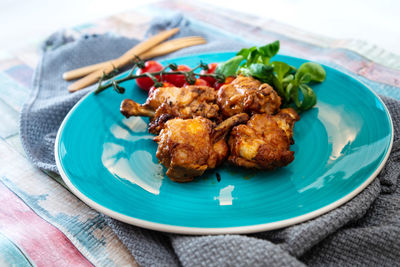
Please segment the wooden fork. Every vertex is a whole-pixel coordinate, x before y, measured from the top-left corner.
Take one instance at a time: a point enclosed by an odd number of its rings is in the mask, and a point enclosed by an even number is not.
[[[127,58],[133,54],[139,54],[144,52],[148,50],[174,35],[179,31],[179,28],[174,28],[170,30],[163,31],[153,36],[147,40],[138,44],[126,52],[121,56],[117,59],[112,60],[80,68],[66,72],[62,75],[65,80],[70,80],[82,77],[95,71],[101,69],[105,68],[109,65],[113,65],[118,60],[122,61],[122,59]]]
[[[167,54],[185,47],[187,47],[206,43],[205,38],[193,36],[195,37],[187,37],[171,40],[160,44],[145,52],[139,53],[134,53],[128,54],[129,51],[120,58],[107,62],[98,64],[98,65],[102,64],[101,68],[96,70],[85,77],[70,85],[67,89],[72,92],[79,90],[98,81],[103,74],[108,74],[115,68],[119,68],[131,62],[132,59],[137,55],[144,59],[148,59],[154,57]]]

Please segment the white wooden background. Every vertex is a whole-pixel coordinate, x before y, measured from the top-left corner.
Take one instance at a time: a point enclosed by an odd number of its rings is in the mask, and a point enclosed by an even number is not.
[[[206,5],[213,5],[245,12],[287,24],[308,32],[322,35],[333,38],[344,39],[356,39],[363,40],[400,55],[400,1],[396,0],[337,0],[333,1],[309,0],[196,0],[196,2],[202,2]],[[0,49],[13,50],[21,48],[27,41],[38,41],[57,29],[77,25],[116,13],[127,10],[156,1],[157,0],[59,0],[0,0]]]

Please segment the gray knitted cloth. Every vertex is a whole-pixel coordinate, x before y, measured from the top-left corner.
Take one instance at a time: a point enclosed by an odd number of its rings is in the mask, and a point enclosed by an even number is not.
[[[103,217],[142,266],[289,266],[314,265],[361,265],[366,266],[385,265],[389,266],[400,265],[400,186],[397,182],[400,169],[400,145],[399,141],[400,117],[400,102],[389,98],[383,98],[393,118],[395,132],[393,150],[385,167],[379,176],[359,195],[343,206],[313,220],[284,229],[248,235],[187,236],[167,234],[143,229],[125,224],[105,216]],[[93,88],[70,94],[66,91],[67,83],[60,77],[64,71],[104,60],[115,58],[134,45],[137,41],[108,34],[99,36],[86,36],[78,40],[70,40],[59,33],[50,37],[43,48],[43,56],[36,70],[31,96],[21,112],[20,131],[23,145],[28,156],[34,164],[40,168],[57,172],[53,150],[56,133],[64,117],[77,101]],[[247,45],[216,32],[212,33],[200,33],[193,30],[187,20],[180,16],[154,22],[148,32],[153,33],[163,29],[178,26],[182,29],[179,35],[203,35],[210,41],[207,45],[190,48],[170,55],[170,57],[207,51],[217,51],[236,50]]]

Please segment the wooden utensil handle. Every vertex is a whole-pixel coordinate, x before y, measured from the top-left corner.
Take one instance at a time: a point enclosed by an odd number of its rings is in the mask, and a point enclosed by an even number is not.
[[[79,78],[89,74],[97,70],[105,68],[111,61],[105,61],[107,62],[103,62],[91,65],[77,69],[66,72],[63,75],[63,79],[68,81],[71,80]]]
[[[165,40],[169,38],[178,32],[180,28],[173,28],[173,29],[162,32],[151,37],[147,40],[135,46],[123,54],[118,60],[122,59],[128,63],[131,59],[133,55],[139,55],[145,52]],[[107,68],[111,61],[107,61],[87,66],[66,72],[62,75],[65,80],[71,80],[79,78],[89,74],[97,70]]]
[[[132,48],[123,54],[119,59],[124,59],[125,61],[128,60],[128,63],[132,56],[133,55],[139,55],[149,50],[162,42],[167,39],[176,34],[179,30],[179,28],[173,28],[173,29],[165,31],[151,37],[145,41]]]

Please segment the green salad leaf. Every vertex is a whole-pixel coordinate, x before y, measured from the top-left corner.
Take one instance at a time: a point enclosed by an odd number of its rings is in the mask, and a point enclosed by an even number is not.
[[[280,46],[279,40],[259,47],[244,48],[239,51],[236,56],[218,65],[216,72],[226,76],[232,76],[240,74],[246,76],[251,76],[261,81],[261,82],[270,84],[277,92],[281,97],[284,107],[293,107],[299,112],[307,110],[313,107],[317,102],[317,97],[314,91],[308,84],[318,82],[319,83],[324,81],[326,76],[326,72],[320,64],[312,62],[303,63],[298,69],[284,62],[270,60],[278,53]]]
[[[265,82],[270,81],[272,81],[273,73],[273,68],[272,66],[260,63],[254,63],[247,67],[240,68],[238,72],[239,73],[246,76],[252,76],[256,78]]]
[[[232,76],[236,75],[237,70],[244,58],[243,56],[239,55],[230,59],[225,62],[221,63],[219,63],[215,71],[215,73],[223,74],[225,77]]]
[[[322,82],[324,81],[326,76],[326,72],[325,71],[321,65],[313,62],[307,62],[303,64],[302,64],[297,71],[297,75],[301,76],[300,77],[308,74],[310,77],[311,81],[318,82]]]
[[[245,66],[249,66],[253,64],[259,63],[264,64],[268,64],[271,58],[279,52],[280,45],[279,41],[275,41],[275,42],[268,44],[264,46],[258,47],[244,48],[240,50],[237,54],[238,55],[243,56],[244,59],[246,59]]]

